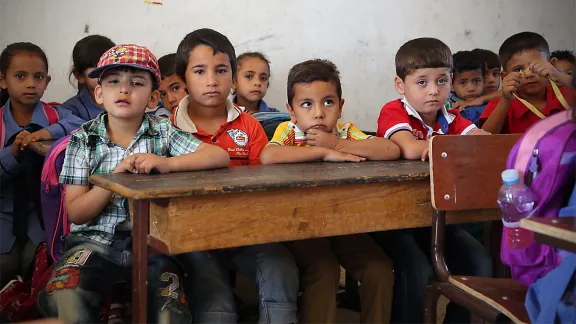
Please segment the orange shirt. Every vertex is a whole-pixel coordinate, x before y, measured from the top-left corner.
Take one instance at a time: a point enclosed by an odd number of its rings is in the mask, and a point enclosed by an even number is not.
[[[260,154],[262,150],[268,143],[267,137],[264,130],[261,125],[255,118],[248,114],[243,112],[240,108],[227,99],[226,104],[226,109],[228,113],[226,122],[221,125],[215,134],[210,134],[196,127],[188,115],[187,110],[189,103],[189,97],[185,97],[174,111],[170,118],[174,126],[182,130],[192,133],[195,137],[203,142],[221,147],[228,152],[230,159],[230,166],[251,165],[255,165],[260,164]]]

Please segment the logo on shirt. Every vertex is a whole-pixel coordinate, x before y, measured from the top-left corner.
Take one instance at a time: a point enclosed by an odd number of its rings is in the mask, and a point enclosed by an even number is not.
[[[419,139],[421,140],[425,139],[424,134],[421,130],[413,129],[412,131],[413,137],[417,138],[415,139]]]
[[[248,143],[249,141],[248,136],[244,131],[237,129],[233,129],[226,132],[230,135],[230,136],[236,145],[240,147],[245,147]]]

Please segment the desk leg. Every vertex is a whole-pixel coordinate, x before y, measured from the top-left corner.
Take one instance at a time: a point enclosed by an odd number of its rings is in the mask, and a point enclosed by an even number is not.
[[[147,323],[147,271],[148,255],[147,236],[149,232],[149,200],[135,200],[133,205],[134,211],[132,215],[133,256],[132,279],[132,311],[133,323]]]

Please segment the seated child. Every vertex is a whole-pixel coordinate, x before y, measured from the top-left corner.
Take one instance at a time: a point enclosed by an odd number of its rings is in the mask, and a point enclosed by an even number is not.
[[[58,110],[41,102],[42,97],[51,79],[48,73],[48,61],[44,52],[37,46],[31,43],[15,43],[7,46],[0,55],[0,167],[0,289],[19,275],[25,275],[34,258],[36,248],[45,238],[41,217],[40,192],[40,175],[44,158],[28,149],[29,143],[39,138],[58,139],[66,135],[78,127],[83,122],[65,110]]]
[[[270,71],[270,63],[264,55],[258,52],[246,52],[237,57],[238,70],[235,76],[232,88],[235,95],[233,102],[239,106],[244,108],[247,113],[251,114],[259,112],[278,112],[277,109],[269,107],[263,99],[269,87]]]
[[[452,65],[452,55],[448,46],[439,40],[431,38],[418,38],[410,41],[401,46],[395,57],[396,71],[395,86],[402,98],[388,103],[382,108],[378,122],[377,136],[388,138],[399,146],[403,157],[407,159],[426,159],[428,154],[428,142],[432,136],[444,134],[455,135],[466,135],[487,134],[462,116],[457,109],[447,111],[443,106],[450,92]],[[426,287],[434,273],[428,257],[430,252],[431,228],[419,229],[390,231],[377,233],[373,236],[393,262],[395,270],[394,298],[392,321],[423,322],[424,299]],[[492,273],[492,259],[482,245],[469,234],[457,226],[448,226],[446,235],[447,263],[453,274],[491,277]],[[468,313],[457,305],[450,303],[447,310],[445,322],[469,322]]]
[[[452,91],[450,98],[452,102],[458,102],[461,100],[470,100],[478,98],[482,95],[484,86],[484,62],[476,55],[469,51],[463,51],[453,54],[453,70]],[[485,104],[474,106],[467,106],[461,110],[461,115],[476,124],[482,112],[486,106]]]
[[[572,101],[571,80],[570,76],[557,70],[549,61],[550,53],[548,43],[541,35],[531,32],[522,32],[508,38],[500,47],[499,54],[504,70],[503,74],[502,90],[503,94],[501,98],[496,98],[490,101],[480,118],[479,125],[486,131],[496,134],[504,134],[523,133],[535,122],[548,116],[568,108]],[[562,97],[558,97],[550,86],[552,81],[564,84],[560,89]],[[521,97],[525,102],[524,104],[520,99]]]
[[[117,281],[131,281],[131,230],[126,199],[105,189],[89,184],[89,176],[96,173],[116,173],[127,172],[148,174],[154,171],[163,173],[224,167],[229,163],[228,155],[221,148],[200,142],[188,133],[175,129],[168,119],[145,115],[146,106],[154,106],[158,101],[157,85],[161,82],[156,58],[147,48],[132,44],[114,46],[102,56],[95,70],[91,71],[88,77],[99,79],[95,91],[96,102],[104,106],[106,111],[84,125],[72,135],[67,148],[60,180],[66,187],[65,205],[71,222],[70,235],[66,236],[64,244],[65,254],[55,265],[48,283],[39,295],[38,307],[45,316],[57,317],[67,323],[98,323],[98,311],[103,306],[112,287]],[[149,294],[148,317],[151,322],[158,322],[160,312],[169,312],[172,323],[190,323],[192,318],[184,302],[181,285],[181,271],[176,262],[166,255],[154,255],[149,260],[148,284]],[[162,296],[156,292],[163,289],[168,289],[176,294],[176,298]],[[161,279],[167,272],[175,282],[166,282]]]
[[[551,53],[551,57],[550,61],[555,68],[559,71],[566,74],[571,75],[573,74],[573,70],[576,65],[576,57],[573,51],[565,50],[558,50],[560,51],[555,51]],[[559,84],[560,87],[563,84]]]
[[[73,65],[70,74],[74,76],[77,81],[78,94],[64,102],[60,109],[65,109],[85,121],[91,120],[104,111],[103,107],[97,104],[94,95],[94,91],[97,84],[97,80],[89,78],[88,75],[97,65],[100,58],[104,53],[115,45],[109,38],[99,35],[90,35],[77,42],[73,49],[72,56]]]
[[[344,101],[337,67],[330,61],[317,59],[303,62],[296,65],[290,70],[288,77],[288,102],[286,106],[293,121],[280,124],[271,142],[263,151],[261,157],[263,163],[291,163],[323,160],[336,162],[345,161],[357,162],[367,158],[373,160],[393,160],[399,158],[400,153],[398,147],[391,141],[366,135],[349,122],[340,124],[338,120],[341,116]],[[393,280],[392,263],[377,244],[366,234],[352,235],[297,241],[286,244],[294,256],[299,267],[304,291],[303,300],[302,321],[306,323],[334,323],[336,313],[336,296],[340,279],[340,263],[357,280],[361,282],[359,289],[361,304],[361,323],[390,323]]]
[[[171,119],[176,127],[189,132],[202,141],[222,147],[229,153],[231,162],[229,166],[254,165],[260,163],[260,153],[267,143],[267,138],[261,125],[255,118],[244,112],[227,98],[229,94],[237,67],[234,49],[227,37],[211,29],[199,29],[187,35],[178,46],[176,61],[176,72],[186,83],[189,96],[184,98],[174,112]],[[262,244],[235,249],[224,249],[216,251],[187,253],[179,257],[187,273],[187,294],[197,322],[206,323],[235,323],[237,319],[230,278],[228,270],[236,270],[254,283],[258,288],[260,301],[260,323],[296,323],[298,280],[298,270],[291,255],[283,244]]]
[[[156,110],[155,115],[158,116],[170,117],[172,115],[172,111],[176,108],[182,99],[187,96],[187,91],[185,83],[175,72],[175,62],[176,54],[172,53],[164,56],[158,60],[161,76],[161,81],[159,86],[160,96],[163,107]]]

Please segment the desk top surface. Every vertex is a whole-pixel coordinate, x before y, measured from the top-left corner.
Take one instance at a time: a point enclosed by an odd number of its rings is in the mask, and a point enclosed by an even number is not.
[[[32,142],[30,145],[30,149],[31,149],[38,154],[42,156],[46,156],[47,153],[51,146],[55,141],[56,140],[47,140],[49,141],[44,141]]]
[[[157,199],[237,192],[244,192],[262,190],[271,190],[368,183],[423,180],[429,178],[429,166],[428,162],[400,160],[402,161],[380,161],[356,163],[309,163],[245,166],[224,169],[164,174],[143,175],[135,174],[103,174],[90,176],[91,183],[132,199]]]
[[[547,236],[565,241],[571,243],[576,244],[576,217],[541,218],[534,217],[527,219],[522,219],[520,223],[521,227]]]

